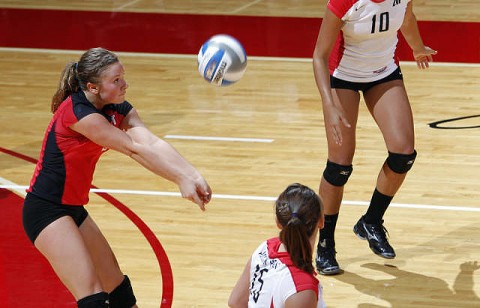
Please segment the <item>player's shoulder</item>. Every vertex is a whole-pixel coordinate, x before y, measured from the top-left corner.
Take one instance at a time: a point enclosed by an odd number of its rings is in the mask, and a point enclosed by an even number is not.
[[[356,5],[361,5],[361,3],[367,1],[371,1],[369,0],[329,0],[327,4],[327,8],[331,10],[336,16],[340,18],[344,16],[350,9]]]

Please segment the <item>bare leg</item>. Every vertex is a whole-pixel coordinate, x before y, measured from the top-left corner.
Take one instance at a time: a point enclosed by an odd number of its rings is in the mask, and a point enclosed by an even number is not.
[[[77,301],[82,298],[103,291],[101,283],[96,273],[94,265],[84,241],[74,221],[68,216],[64,216],[51,223],[38,236],[34,243],[37,248],[47,259],[60,279],[73,295]]]
[[[403,165],[402,158],[410,159],[411,155],[414,151],[414,129],[412,112],[402,80],[395,80],[389,82],[383,83],[376,86],[367,91],[364,95],[367,106],[383,135],[388,151],[395,154],[394,161],[400,160]],[[388,242],[383,224],[383,217],[390,204],[393,197],[397,192],[402,184],[406,176],[406,172],[395,172],[384,162],[377,178],[376,188],[373,193],[371,201],[366,214],[360,218],[353,230],[356,235],[361,239],[368,240],[370,248],[374,253],[385,258],[394,258],[396,255],[393,249]]]
[[[368,91],[365,95],[365,100],[368,108],[380,129],[383,135],[388,151],[400,154],[411,154],[414,150],[414,129],[412,112],[403,81],[399,80],[393,81],[378,85]],[[394,196],[402,184],[407,174],[401,174],[393,172],[385,163],[379,173],[377,180],[377,189],[382,193],[389,196]]]
[[[79,229],[84,240],[87,248],[90,254],[98,276],[105,291],[109,293],[122,282],[124,276],[120,269],[115,256],[110,246],[98,227],[90,216],[82,223]]]
[[[98,276],[105,291],[110,293],[123,282],[124,276],[120,268],[116,258],[109,244],[96,224],[90,216],[80,225],[80,231],[83,237],[92,259]],[[137,307],[136,305],[132,307]]]
[[[325,125],[328,147],[328,160],[341,165],[351,165],[353,160],[356,143],[356,127],[358,115],[360,97],[359,93],[351,90],[343,89],[332,89],[332,93],[335,103],[342,105],[345,112],[345,116],[353,127],[349,128],[342,128],[343,144],[339,145],[334,142],[331,127],[327,117],[325,117]],[[339,212],[344,190],[343,186],[339,187],[329,183],[322,177],[320,184],[319,193],[325,208],[325,214],[328,215],[338,214]]]
[[[344,186],[337,186],[330,184],[322,175],[319,188],[319,194],[324,205],[325,213],[325,219],[324,226],[320,234],[317,250],[316,266],[319,273],[326,275],[334,275],[342,272],[335,258],[335,242],[334,238],[336,226],[344,191]],[[332,127],[328,117],[324,115],[328,147],[328,160],[331,162],[341,166],[349,166],[352,164],[356,143],[356,128],[359,106],[360,97],[358,92],[345,89],[332,89],[332,94],[335,104],[341,105],[344,111],[344,115],[352,126],[350,128],[342,127],[342,132],[343,141],[341,145],[336,144],[333,138]]]

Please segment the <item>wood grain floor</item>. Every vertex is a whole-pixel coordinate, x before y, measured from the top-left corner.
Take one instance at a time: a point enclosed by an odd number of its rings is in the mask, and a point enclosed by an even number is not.
[[[93,183],[101,189],[115,189],[111,194],[134,212],[154,233],[164,248],[173,272],[173,307],[226,307],[228,295],[250,254],[263,239],[277,235],[273,213],[273,199],[291,182],[300,182],[316,189],[325,163],[326,147],[319,95],[314,83],[310,60],[251,58],[244,78],[232,87],[218,88],[210,86],[197,74],[195,56],[155,55],[119,53],[130,85],[127,96],[151,130],[171,143],[204,174],[214,191],[214,197],[205,214],[177,195],[155,194],[161,192],[177,193],[176,186],[155,176],[120,154],[110,151],[102,156]],[[320,276],[328,307],[480,307],[480,301],[480,134],[480,65],[434,64],[429,71],[419,71],[410,63],[402,63],[402,69],[415,116],[417,160],[385,218],[398,258],[387,261],[372,254],[367,243],[358,240],[352,231],[352,227],[365,210],[373,188],[378,170],[386,156],[381,135],[363,104],[358,124],[358,147],[354,161],[355,170],[347,186],[337,232],[337,259],[345,270],[343,275],[331,277]],[[0,146],[34,158],[38,157],[44,131],[50,119],[49,102],[65,63],[78,58],[80,52],[70,51],[0,49]],[[141,307],[159,307],[162,299],[162,279],[157,259],[144,236],[130,220],[105,200],[93,194],[88,209],[111,243],[122,267],[130,276]],[[286,14],[309,17],[316,10],[315,17],[323,15],[324,1],[237,1],[232,6],[229,2],[201,1],[204,6],[192,1],[144,1],[70,1],[67,7],[63,1],[48,1],[48,7],[72,9],[151,11],[282,16]],[[417,16],[427,20],[480,20],[475,1],[416,1]],[[34,165],[0,152],[0,177],[20,185],[28,185]],[[42,8],[36,1],[0,1],[0,6]],[[175,136],[245,138],[240,141],[176,139]],[[467,116],[475,117],[441,124],[456,129],[434,129],[428,123]],[[127,191],[144,191],[136,195]]]

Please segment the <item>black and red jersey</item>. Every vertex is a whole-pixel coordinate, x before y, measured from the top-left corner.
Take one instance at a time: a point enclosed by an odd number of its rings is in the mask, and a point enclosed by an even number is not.
[[[40,155],[36,168],[27,191],[39,197],[56,203],[72,205],[84,205],[89,202],[88,196],[91,185],[96,164],[102,153],[108,150],[90,140],[81,134],[69,128],[73,124],[79,121],[84,117],[93,113],[98,113],[104,116],[114,127],[119,127],[123,119],[133,107],[126,101],[120,104],[108,104],[101,110],[96,109],[87,99],[82,90],[71,95],[59,106],[46,130]]]

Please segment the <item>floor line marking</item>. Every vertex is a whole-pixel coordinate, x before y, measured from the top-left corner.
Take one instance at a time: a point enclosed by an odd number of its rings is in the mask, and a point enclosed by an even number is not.
[[[164,138],[169,139],[175,139],[196,140],[202,140],[217,141],[221,141],[242,142],[255,142],[266,143],[270,143],[274,141],[273,139],[248,138],[242,138],[222,137],[200,136],[177,135],[176,135],[165,135]]]
[[[238,8],[231,11],[230,14],[235,14],[239,13],[243,10],[252,6],[262,1],[263,0],[254,0],[256,1],[252,1]]]
[[[476,212],[480,212],[480,208],[457,206],[422,205],[420,204],[392,203],[390,207],[401,208],[424,209],[434,210],[453,211]],[[145,190],[134,190],[112,189],[91,189],[91,193],[125,194],[161,196],[181,197],[181,194],[177,192],[151,191]],[[271,202],[276,200],[277,197],[240,195],[222,194],[213,194],[213,198],[219,199],[240,200],[265,201]],[[0,188],[16,190],[25,189],[28,187],[26,186],[8,184],[9,182],[3,183],[4,178],[0,178]],[[370,202],[362,201],[342,201],[342,204],[346,205],[361,206],[368,206]]]
[[[19,52],[35,52],[40,53],[63,54],[81,55],[86,50],[70,50],[54,49],[32,48],[4,47],[0,47],[0,51],[12,52],[10,51]],[[114,52],[120,56],[148,57],[169,58],[174,58],[181,59],[181,58],[194,59],[198,58],[196,54],[182,54],[160,53],[134,52],[121,52]],[[312,58],[290,57],[277,57],[255,56],[248,56],[248,60],[273,61],[281,61],[304,62],[312,62]],[[480,63],[443,62],[432,62],[429,66],[460,67],[480,67]],[[414,61],[400,61],[400,65],[413,66],[418,64]]]
[[[26,190],[27,186],[21,186],[14,183],[2,177],[0,177],[0,188],[5,188],[10,190],[23,197],[23,199],[26,195],[26,193],[25,188]]]

